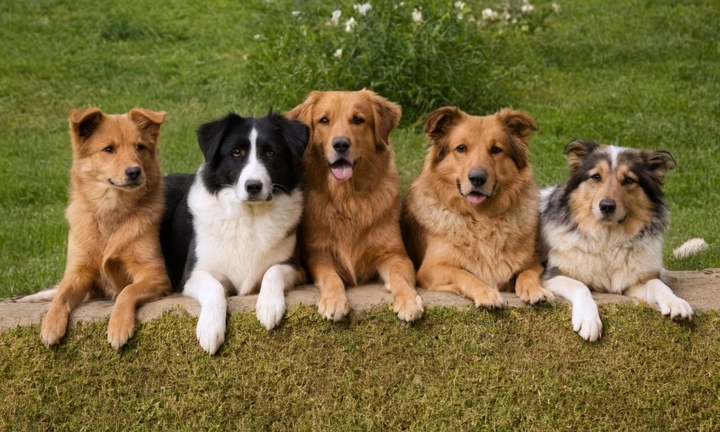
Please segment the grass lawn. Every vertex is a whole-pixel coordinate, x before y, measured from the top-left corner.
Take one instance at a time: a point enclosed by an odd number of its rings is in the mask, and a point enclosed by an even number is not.
[[[498,429],[709,430],[718,429],[720,339],[717,335],[718,313],[700,314],[691,325],[678,325],[643,307],[613,306],[603,308],[607,331],[599,344],[584,344],[570,329],[566,306],[503,312],[431,310],[416,326],[403,326],[384,308],[340,325],[325,324],[309,309],[297,309],[277,332],[263,332],[251,313],[230,317],[229,340],[216,359],[203,355],[195,339],[193,319],[172,314],[141,327],[121,356],[106,345],[103,322],[73,329],[62,347],[48,351],[39,342],[36,328],[0,333],[0,429],[293,429]],[[161,134],[161,161],[165,173],[194,171],[201,159],[194,132],[198,125],[233,110],[245,115],[264,115],[273,100],[258,102],[242,92],[247,62],[252,59],[255,37],[273,25],[264,0],[191,2],[186,0],[110,2],[56,0],[0,2],[0,223],[0,298],[37,291],[60,280],[64,269],[67,227],[64,217],[71,154],[67,126],[69,108],[98,106],[108,113],[125,112],[136,105],[169,113]],[[531,140],[531,158],[539,184],[559,183],[568,172],[562,148],[575,137],[628,146],[664,149],[673,153],[679,167],[667,175],[665,191],[673,218],[665,243],[665,266],[676,271],[720,267],[718,208],[720,200],[720,3],[705,0],[609,1],[564,1],[543,28],[532,34],[515,34],[501,56],[515,71],[504,98],[509,106],[529,112],[541,126]],[[404,187],[419,172],[428,142],[416,126],[395,130],[392,136]],[[703,237],[711,247],[695,257],[674,260],[671,250],[692,237]],[[290,9],[312,10],[320,1],[275,0]],[[466,1],[473,12],[502,3]],[[298,83],[297,103],[311,90]],[[293,106],[274,106],[284,112]]]

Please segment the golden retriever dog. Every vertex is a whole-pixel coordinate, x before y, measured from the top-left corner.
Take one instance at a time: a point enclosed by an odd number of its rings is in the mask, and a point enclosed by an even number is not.
[[[454,107],[442,107],[433,112],[424,123],[424,132],[432,143],[420,175],[412,183],[404,201],[402,218],[403,234],[407,249],[418,270],[418,285],[429,290],[450,292],[470,298],[478,306],[500,308],[507,305],[499,291],[514,288],[521,299],[530,304],[553,299],[553,295],[541,286],[542,266],[536,242],[539,231],[539,194],[528,160],[528,140],[532,132],[539,129],[535,120],[524,112],[503,109],[495,114],[483,117],[469,115]]]
[[[70,226],[66,270],[58,287],[25,297],[20,300],[29,302],[53,300],[41,325],[41,340],[48,347],[57,344],[66,333],[69,315],[74,308],[86,298],[104,296],[114,298],[115,302],[108,325],[108,342],[118,351],[134,333],[135,311],[138,306],[157,299],[171,292],[171,287],[164,263],[159,240],[159,231],[164,209],[163,187],[157,149],[160,126],[164,121],[166,113],[136,108],[123,115],[105,115],[97,108],[71,110],[69,114],[70,132],[73,151],[70,199],[66,214]]]
[[[415,273],[402,242],[399,223],[400,213],[400,184],[389,136],[401,117],[402,112],[399,106],[368,90],[354,91],[311,92],[304,102],[290,111],[288,117],[301,120],[311,129],[310,142],[302,157],[305,171],[306,211],[301,225],[303,254],[310,272],[321,293],[318,308],[320,314],[327,320],[339,321],[349,313],[350,307],[345,289],[346,285],[354,286],[380,278],[392,294],[394,310],[400,319],[409,322],[419,319],[424,314],[422,300],[415,290]]]

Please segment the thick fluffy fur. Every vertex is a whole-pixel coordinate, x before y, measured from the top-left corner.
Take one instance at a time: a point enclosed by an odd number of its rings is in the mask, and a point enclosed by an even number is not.
[[[284,291],[307,280],[297,254],[296,233],[303,210],[302,172],[301,157],[309,139],[306,125],[275,114],[260,118],[244,118],[230,113],[225,118],[200,126],[197,137],[205,159],[196,176],[169,176],[167,192],[168,210],[164,218],[162,238],[169,272],[176,288],[199,301],[201,308],[197,329],[198,342],[207,353],[214,354],[224,341],[226,321],[226,293],[248,294],[260,288],[255,312],[262,325],[270,330],[279,324],[285,312]]]
[[[306,178],[307,207],[302,226],[304,253],[311,274],[322,295],[317,308],[325,319],[339,321],[349,313],[349,304],[345,288],[380,278],[393,295],[394,309],[400,319],[410,321],[420,318],[423,312],[422,299],[416,294],[414,269],[402,243],[399,224],[400,209],[399,178],[388,136],[401,117],[401,108],[371,91],[362,90],[354,92],[311,92],[304,102],[289,112],[288,117],[299,119],[311,128],[310,143],[303,156]]]
[[[158,236],[164,205],[162,179],[157,157],[157,150],[160,127],[165,118],[165,113],[136,108],[124,115],[106,115],[96,108],[71,110],[69,115],[73,152],[70,201],[66,214],[70,227],[66,271],[58,288],[25,297],[21,301],[53,300],[41,326],[41,339],[46,346],[57,344],[65,334],[70,313],[84,298],[104,296],[116,298],[108,326],[108,342],[118,351],[134,333],[135,307],[159,298],[171,292],[171,285],[165,270]]]
[[[662,185],[666,172],[676,166],[670,153],[663,151],[641,150],[601,145],[593,141],[576,140],[566,145],[565,152],[569,156],[570,175],[565,184],[542,190],[542,236],[547,249],[547,268],[544,285],[549,290],[569,300],[573,307],[572,320],[574,330],[586,340],[593,341],[601,337],[602,323],[589,290],[629,295],[659,306],[663,314],[690,319],[693,312],[688,303],[678,297],[659,279],[662,268],[663,232],[667,225],[669,216],[664,200]]]
[[[456,293],[472,299],[477,306],[504,307],[506,303],[500,294],[500,289],[514,289],[525,302],[533,303],[554,298],[541,285],[542,266],[536,247],[539,219],[537,187],[527,158],[529,135],[539,128],[533,118],[523,112],[504,109],[490,116],[471,116],[454,107],[443,107],[432,113],[425,122],[424,130],[432,144],[419,177],[412,182],[403,205],[403,236],[411,257],[418,268],[418,284],[426,289]]]

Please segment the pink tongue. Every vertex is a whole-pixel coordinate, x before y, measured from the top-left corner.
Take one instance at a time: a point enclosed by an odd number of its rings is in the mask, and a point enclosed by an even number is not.
[[[331,167],[331,171],[336,180],[341,181],[345,181],[351,178],[353,174],[353,167],[347,164],[342,164],[336,167]]]
[[[485,201],[486,200],[486,196],[481,194],[475,193],[470,193],[467,197],[468,201],[473,205],[477,205]]]

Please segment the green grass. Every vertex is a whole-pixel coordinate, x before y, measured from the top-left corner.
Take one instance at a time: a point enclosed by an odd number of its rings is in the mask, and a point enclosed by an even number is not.
[[[604,306],[605,335],[599,343],[586,344],[570,330],[568,306],[502,311],[433,309],[413,327],[400,323],[387,308],[379,308],[339,324],[323,322],[312,307],[293,308],[281,328],[267,333],[250,313],[235,314],[228,320],[228,339],[216,357],[208,357],[196,343],[194,329],[196,320],[184,314],[169,313],[140,327],[120,356],[105,343],[106,321],[74,328],[61,346],[49,351],[40,343],[36,328],[20,328],[0,334],[0,430],[124,430],[147,429],[178,430],[455,430],[716,430],[720,425],[720,405],[716,402],[720,388],[720,342],[715,329],[720,322],[719,313],[700,314],[692,324],[676,324],[650,308],[631,305]]]

